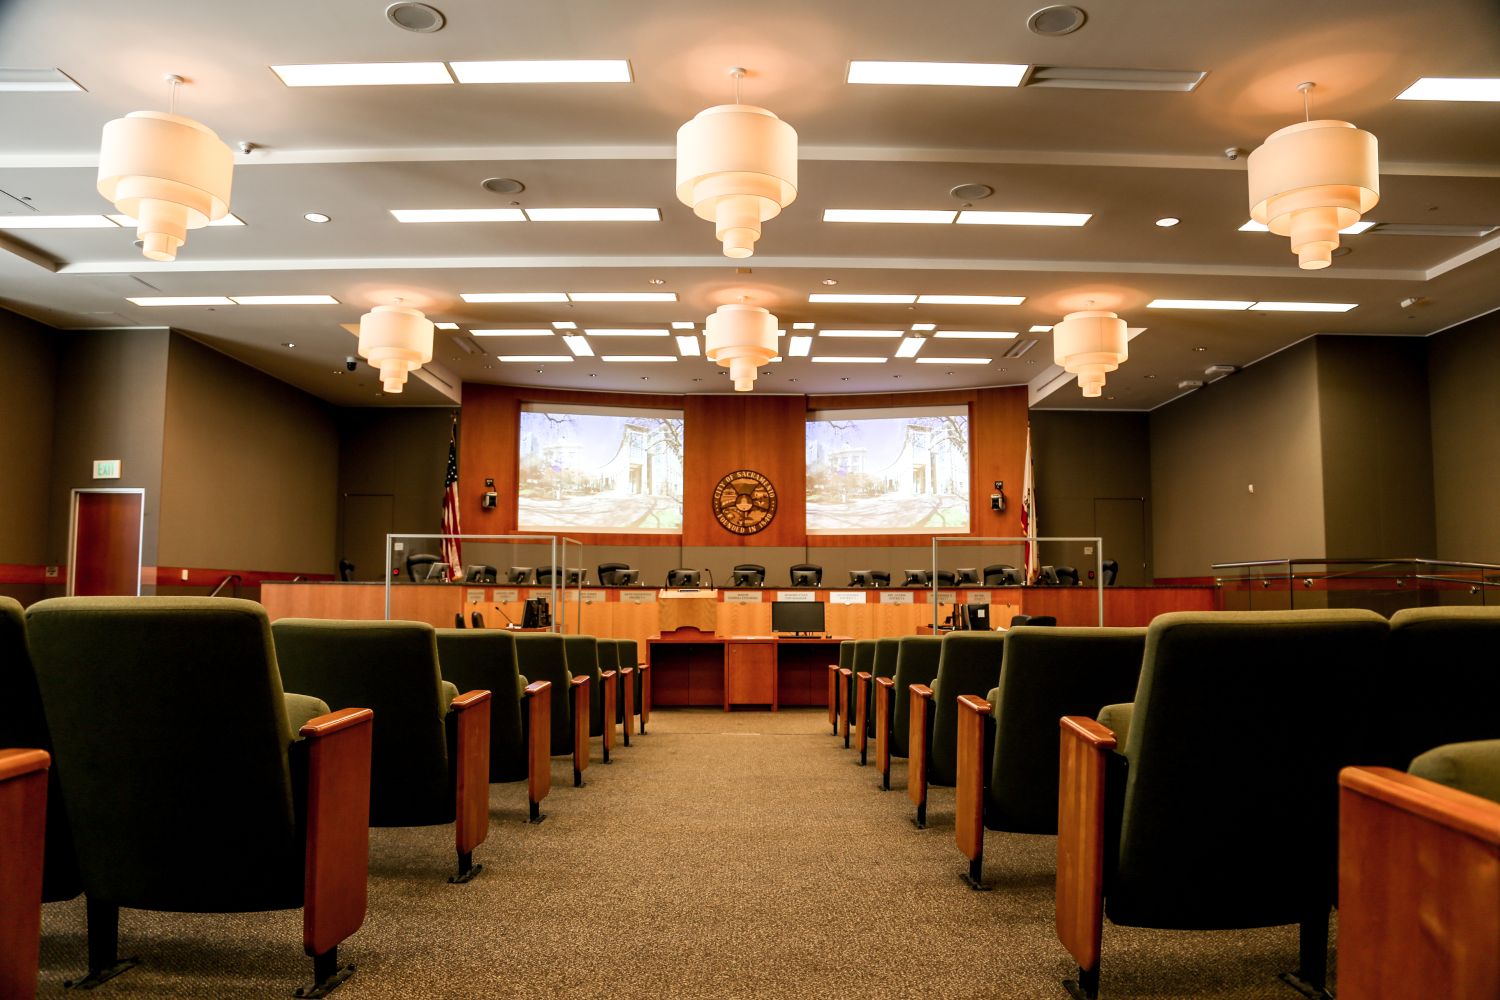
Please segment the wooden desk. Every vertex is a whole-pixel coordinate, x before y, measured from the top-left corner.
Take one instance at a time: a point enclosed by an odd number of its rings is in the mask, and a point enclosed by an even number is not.
[[[645,648],[653,679],[652,706],[701,707],[720,705],[726,712],[737,706],[766,706],[776,712],[780,706],[826,706],[826,665],[837,660],[838,646],[847,636],[800,638],[769,636],[730,636],[725,639],[689,626],[648,640]]]

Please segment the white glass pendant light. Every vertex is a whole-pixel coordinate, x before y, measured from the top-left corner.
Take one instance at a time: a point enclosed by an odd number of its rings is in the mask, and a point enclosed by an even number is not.
[[[677,197],[701,218],[713,221],[725,255],[732,258],[750,258],[761,235],[761,223],[772,218],[795,199],[797,192],[797,135],[794,129],[767,109],[738,103],[738,87],[745,70],[737,68],[730,70],[736,81],[736,104],[708,107],[678,129],[676,189]]]
[[[201,123],[175,113],[175,92],[182,79],[171,75],[167,79],[172,88],[171,112],[137,111],[107,123],[103,130],[96,188],[120,213],[135,218],[144,256],[154,261],[172,261],[185,241],[187,230],[199,228],[228,215],[234,154],[214,132]]]
[[[1099,397],[1105,382],[1106,373],[1117,369],[1128,357],[1128,334],[1126,324],[1112,312],[1092,310],[1069,313],[1052,330],[1055,363],[1076,376],[1084,397]]]
[[[377,306],[360,318],[358,353],[379,370],[385,393],[400,393],[410,373],[432,360],[434,325],[420,310],[399,305],[391,306]]]
[[[705,325],[705,353],[708,359],[729,370],[735,389],[743,392],[753,389],[759,366],[769,363],[777,354],[777,318],[761,307],[747,305],[743,303],[722,305],[707,318]]]
[[[1313,83],[1303,83],[1297,88],[1304,94],[1306,121],[1277,130],[1248,159],[1250,213],[1253,220],[1267,226],[1274,233],[1288,237],[1302,269],[1327,268],[1339,243],[1339,231],[1359,221],[1379,200],[1378,149],[1375,136],[1340,120],[1311,120],[1307,102]]]

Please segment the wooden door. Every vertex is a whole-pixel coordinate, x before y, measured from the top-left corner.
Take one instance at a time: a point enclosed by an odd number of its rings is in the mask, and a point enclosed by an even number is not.
[[[1153,582],[1150,570],[1147,537],[1145,504],[1143,498],[1130,497],[1126,498],[1096,498],[1094,502],[1095,532],[1102,540],[1102,557],[1118,561],[1117,586],[1150,586]],[[1094,567],[1093,561],[1089,560],[1081,570]]]
[[[352,580],[379,581],[384,577],[386,536],[393,530],[393,496],[389,494],[346,493],[342,496],[339,559],[349,559],[355,566]]]
[[[72,543],[69,558],[69,594],[77,596],[138,596],[140,592],[144,493],[140,491],[108,491],[74,490]]]

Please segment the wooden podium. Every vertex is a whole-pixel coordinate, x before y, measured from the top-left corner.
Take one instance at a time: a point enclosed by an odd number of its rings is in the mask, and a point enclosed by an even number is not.
[[[690,626],[709,635],[716,635],[718,602],[717,590],[696,590],[686,591],[663,589],[658,592],[658,631],[663,635],[685,626]]]

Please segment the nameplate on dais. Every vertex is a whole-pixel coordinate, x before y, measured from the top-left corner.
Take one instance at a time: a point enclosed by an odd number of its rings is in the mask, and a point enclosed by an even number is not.
[[[775,600],[786,602],[814,602],[817,600],[815,591],[781,591],[776,596]]]
[[[908,605],[914,603],[914,596],[912,592],[901,590],[894,590],[890,591],[882,591],[879,596],[881,605]]]
[[[755,604],[763,602],[763,592],[755,590],[724,591],[724,602],[728,604]]]
[[[832,591],[829,596],[831,604],[839,605],[860,604],[867,603],[866,593],[862,591]]]

